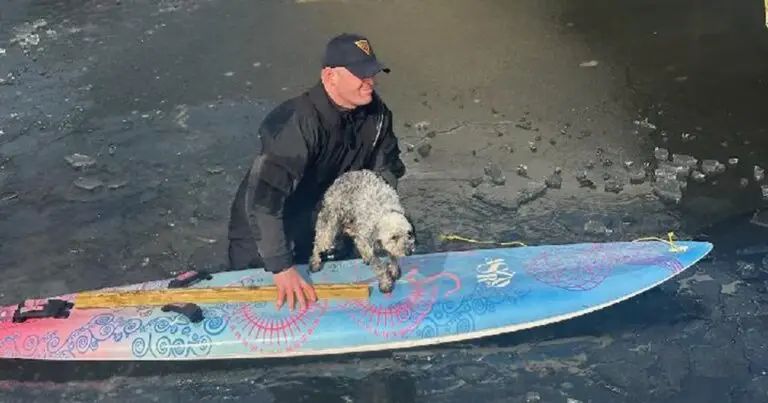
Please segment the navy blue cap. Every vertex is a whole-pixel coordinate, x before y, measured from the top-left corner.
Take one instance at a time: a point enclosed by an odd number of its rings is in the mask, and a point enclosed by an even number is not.
[[[348,33],[343,33],[329,40],[326,46],[325,54],[323,60],[323,67],[345,67],[352,73],[359,78],[364,78],[371,77],[380,72],[390,73],[390,69],[378,61],[369,40],[365,37],[360,35]]]

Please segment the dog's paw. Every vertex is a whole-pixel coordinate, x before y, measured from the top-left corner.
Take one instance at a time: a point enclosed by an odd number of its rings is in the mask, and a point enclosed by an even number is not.
[[[371,254],[362,254],[361,257],[361,259],[364,264],[369,266],[372,265],[373,261],[373,255]]]
[[[388,294],[392,292],[395,282],[388,274],[386,274],[379,277],[378,287],[380,292],[384,294]]]
[[[318,257],[313,257],[310,259],[309,266],[310,272],[315,273],[320,272],[322,269],[322,260]]]
[[[396,280],[400,279],[401,275],[401,271],[400,266],[396,263],[391,262],[387,264],[387,272],[390,277],[394,280]]]

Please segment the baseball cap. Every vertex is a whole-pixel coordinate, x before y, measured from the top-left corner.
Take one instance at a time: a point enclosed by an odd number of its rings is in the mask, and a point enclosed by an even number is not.
[[[330,39],[326,46],[325,53],[323,60],[323,67],[345,67],[352,73],[359,78],[363,78],[370,77],[382,71],[386,73],[390,73],[390,69],[381,63],[376,57],[372,47],[369,41],[366,37],[356,34],[348,33],[343,33]]]

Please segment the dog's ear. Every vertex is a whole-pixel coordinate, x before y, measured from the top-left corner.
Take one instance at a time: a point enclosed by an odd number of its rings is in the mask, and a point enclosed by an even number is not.
[[[412,230],[410,234],[409,234],[416,243],[416,235],[417,231],[412,217],[409,213],[405,212],[404,211],[403,215],[411,226]]]
[[[414,226],[414,231],[415,233],[415,228],[414,221],[412,218],[412,217],[406,210],[403,214],[403,215],[410,224],[413,228]]]

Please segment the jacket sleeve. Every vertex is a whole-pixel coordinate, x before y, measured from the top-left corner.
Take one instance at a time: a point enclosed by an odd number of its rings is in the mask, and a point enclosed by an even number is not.
[[[373,161],[371,169],[381,175],[390,186],[397,189],[398,182],[405,174],[406,168],[400,156],[401,152],[398,144],[398,140],[393,130],[392,115],[391,111],[385,107],[380,135],[379,134],[378,143],[375,148]]]
[[[315,129],[294,114],[276,134],[262,133],[263,152],[254,162],[249,179],[249,198],[246,202],[250,226],[260,235],[256,241],[259,253],[264,261],[265,269],[275,274],[294,265],[292,242],[288,238],[284,225],[283,213],[286,198],[292,194],[302,177],[310,156]]]

